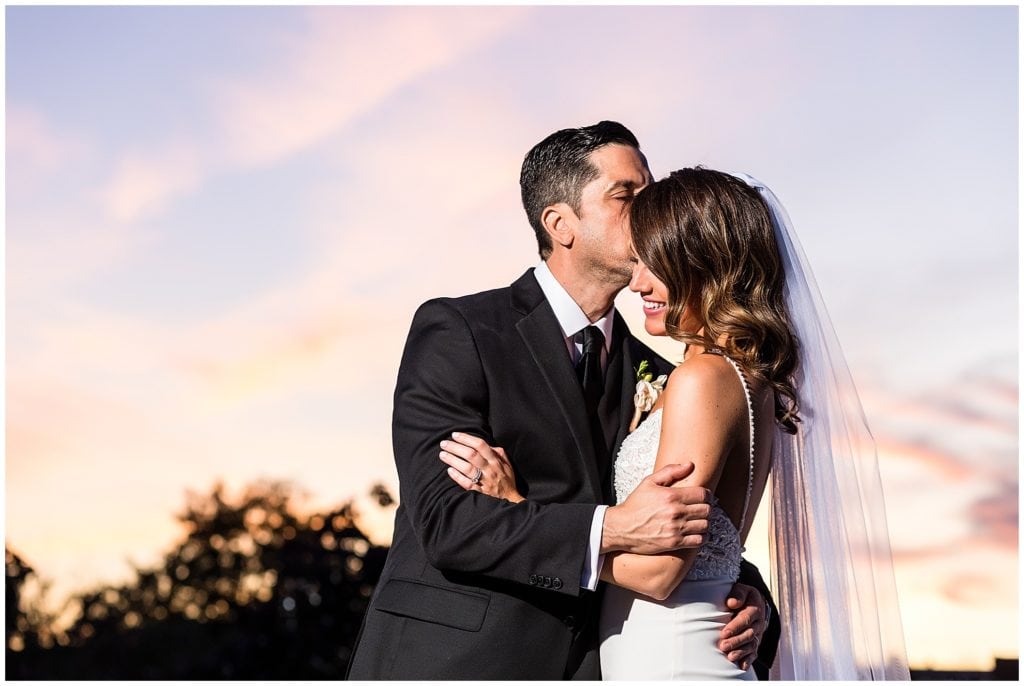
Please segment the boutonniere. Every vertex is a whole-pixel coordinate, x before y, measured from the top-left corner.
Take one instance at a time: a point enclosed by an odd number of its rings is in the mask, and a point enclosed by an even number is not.
[[[634,431],[640,422],[642,415],[650,411],[660,394],[664,389],[668,376],[663,374],[655,378],[649,370],[649,362],[642,360],[636,372],[637,382],[634,397],[634,403],[635,411],[629,427],[629,432]]]

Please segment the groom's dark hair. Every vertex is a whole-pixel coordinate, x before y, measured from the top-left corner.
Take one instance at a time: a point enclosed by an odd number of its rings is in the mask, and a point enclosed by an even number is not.
[[[582,188],[599,174],[598,169],[587,159],[593,151],[610,144],[621,144],[639,149],[639,144],[633,133],[620,123],[606,120],[587,127],[562,129],[550,135],[532,148],[524,158],[520,179],[522,202],[530,223],[536,234],[540,256],[545,260],[551,255],[553,247],[550,238],[541,221],[541,214],[546,207],[563,201],[579,214]]]

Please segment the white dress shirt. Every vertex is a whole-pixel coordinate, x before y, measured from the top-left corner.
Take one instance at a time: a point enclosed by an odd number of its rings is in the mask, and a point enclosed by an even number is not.
[[[602,369],[606,369],[614,322],[614,305],[596,322],[591,322],[587,316],[550,271],[545,262],[541,262],[534,270],[534,275],[552,309],[561,328],[569,355],[574,367],[582,355],[582,330],[589,326],[597,326],[604,333],[604,344],[601,357]],[[598,505],[594,513],[586,557],[580,583],[581,587],[592,591],[596,589],[604,559],[600,552],[604,516],[608,505]]]

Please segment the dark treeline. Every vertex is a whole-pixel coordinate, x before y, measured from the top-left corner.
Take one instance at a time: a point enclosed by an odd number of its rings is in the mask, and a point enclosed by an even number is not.
[[[72,597],[68,602],[76,617],[71,625],[60,629],[37,594],[26,594],[30,583],[45,588],[46,582],[8,546],[6,550],[6,676],[10,679],[161,679],[342,679],[363,614],[383,566],[388,548],[374,546],[356,524],[351,501],[330,512],[299,518],[291,507],[291,487],[280,482],[251,485],[235,502],[227,502],[219,485],[207,495],[190,495],[181,519],[189,533],[156,568],[138,569],[131,583],[92,590]],[[371,492],[381,507],[393,506],[392,496],[380,485]]]
[[[386,558],[387,548],[374,546],[356,524],[351,501],[330,512],[300,518],[291,510],[291,488],[281,482],[252,485],[234,502],[227,502],[219,485],[207,495],[191,495],[180,519],[189,531],[186,538],[165,555],[161,566],[138,570],[130,584],[96,589],[70,598],[67,609],[76,615],[71,625],[61,629],[56,617],[45,610],[39,591],[25,593],[32,585],[45,591],[46,583],[18,554],[6,548],[6,675],[8,679],[197,680],[201,679],[266,680],[341,679],[345,673],[358,628]],[[1017,680],[1018,662],[999,659],[993,672],[943,672],[911,670],[912,680]],[[381,508],[394,505],[392,497],[381,485],[371,491]]]

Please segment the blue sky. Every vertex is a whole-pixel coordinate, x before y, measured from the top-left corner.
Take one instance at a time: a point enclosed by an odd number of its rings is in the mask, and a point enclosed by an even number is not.
[[[390,454],[390,396],[408,322],[421,300],[506,285],[536,261],[535,245],[519,204],[517,180],[523,153],[552,130],[611,118],[636,132],[657,177],[692,164],[752,173],[773,187],[790,212],[832,315],[879,446],[909,653],[914,665],[987,667],[991,656],[1017,653],[1018,104],[1017,7],[364,7],[10,7],[6,9],[7,232],[7,537],[61,591],[128,573],[125,560],[150,561],[180,533],[173,520],[186,488],[206,489],[219,477],[235,488],[260,477],[291,478],[310,491],[309,507],[337,503],[379,479],[395,483]],[[618,304],[635,331],[643,330],[636,296],[625,292]]]

